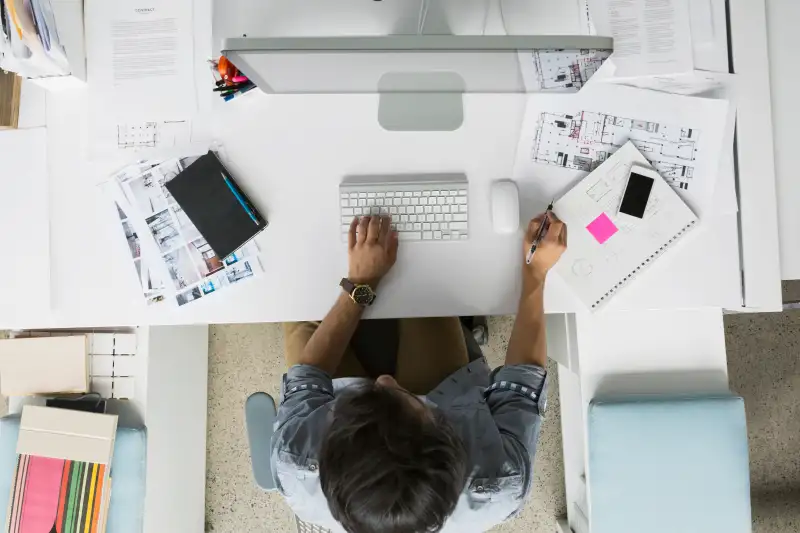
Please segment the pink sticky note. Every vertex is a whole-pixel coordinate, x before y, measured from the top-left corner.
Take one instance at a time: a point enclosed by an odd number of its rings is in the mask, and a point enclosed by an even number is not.
[[[603,244],[619,230],[605,213],[602,213],[586,227],[599,244]]]

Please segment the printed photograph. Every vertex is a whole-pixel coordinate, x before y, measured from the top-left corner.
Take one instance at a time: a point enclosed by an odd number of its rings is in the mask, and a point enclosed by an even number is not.
[[[209,294],[221,289],[223,287],[229,285],[228,279],[224,273],[219,274],[206,279],[201,283],[200,287],[204,295]]]
[[[178,222],[178,226],[184,237],[187,242],[192,241],[202,236],[201,235],[184,211],[178,204],[173,204],[171,208]]]
[[[164,210],[146,219],[146,222],[162,253],[167,252],[183,244],[183,240],[171,214],[169,210]]]
[[[163,256],[165,262],[171,278],[174,284],[176,289],[182,289],[196,283],[201,279],[199,273],[195,267],[188,250],[186,247],[181,247]]]
[[[207,242],[202,237],[188,244],[189,252],[202,277],[206,277],[224,268],[223,262],[216,254]]]
[[[183,293],[177,295],[176,298],[178,305],[181,306],[198,299],[202,297],[202,293],[199,287],[196,286],[191,289]]]
[[[141,255],[141,246],[139,238],[134,229],[132,225],[129,221],[123,221],[122,226],[125,233],[126,239],[133,259],[138,259]]]
[[[254,276],[254,271],[250,261],[241,261],[226,268],[226,275],[228,280],[231,284],[239,282],[244,279],[246,279]]]
[[[250,241],[230,255],[225,258],[225,265],[232,265],[246,258],[257,256],[259,249],[257,245],[254,241]]]
[[[179,160],[171,160],[153,168],[144,171],[138,178],[130,180],[128,184],[133,200],[144,215],[148,215],[166,209],[167,205],[176,202],[164,185],[182,171]]]

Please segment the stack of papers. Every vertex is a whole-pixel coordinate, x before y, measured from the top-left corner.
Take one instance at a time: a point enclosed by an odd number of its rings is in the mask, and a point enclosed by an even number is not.
[[[146,300],[151,305],[172,300],[181,306],[223,290],[227,287],[257,277],[263,273],[257,244],[251,241],[224,259],[216,254],[166,188],[165,184],[180,173],[191,161],[187,159],[172,159],[164,161],[141,161],[116,173],[105,188],[113,197],[116,204],[120,227],[127,242],[131,257]]]
[[[60,39],[56,26],[51,0],[0,0],[0,16],[2,20],[0,26],[0,54],[3,68],[20,74],[27,77],[67,76],[71,73],[65,49]]]

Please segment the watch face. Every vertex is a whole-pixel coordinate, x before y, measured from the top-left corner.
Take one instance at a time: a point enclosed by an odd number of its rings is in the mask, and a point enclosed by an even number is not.
[[[361,285],[355,288],[353,295],[353,300],[360,305],[368,305],[372,302],[374,295],[370,287]]]

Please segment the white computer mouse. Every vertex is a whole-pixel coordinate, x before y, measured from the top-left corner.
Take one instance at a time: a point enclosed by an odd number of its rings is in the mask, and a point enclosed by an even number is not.
[[[516,232],[519,227],[519,198],[518,189],[514,181],[508,180],[501,180],[493,183],[491,189],[491,213],[494,231],[500,234],[508,234]]]

